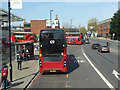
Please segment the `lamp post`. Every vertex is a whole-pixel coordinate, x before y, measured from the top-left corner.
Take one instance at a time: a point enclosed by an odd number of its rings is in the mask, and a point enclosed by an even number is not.
[[[50,10],[50,18],[51,28],[52,26],[52,11],[54,10]]]
[[[12,64],[11,51],[11,23],[10,10],[11,10],[10,5],[10,0],[8,0],[8,15],[9,27],[9,45],[10,43],[9,47],[10,51],[9,49],[10,57],[10,63],[9,67],[10,71],[10,80],[12,83]]]

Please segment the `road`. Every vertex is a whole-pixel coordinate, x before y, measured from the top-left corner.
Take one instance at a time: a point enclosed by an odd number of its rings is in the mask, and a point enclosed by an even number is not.
[[[68,68],[68,72],[67,74],[57,73],[51,73],[43,74],[39,73],[29,86],[28,88],[109,88],[111,87],[118,88],[118,80],[113,73],[113,70],[116,70],[117,72],[118,62],[118,54],[114,50],[109,53],[101,53],[96,50],[92,50],[91,45],[94,41],[99,42],[96,40],[90,39],[90,44],[82,45],[69,45],[67,48],[67,52]],[[116,48],[115,49],[116,51]]]

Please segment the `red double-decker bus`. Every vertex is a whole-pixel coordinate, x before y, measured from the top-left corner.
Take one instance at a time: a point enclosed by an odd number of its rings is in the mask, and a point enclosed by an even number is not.
[[[69,44],[83,44],[83,37],[82,33],[78,33],[74,32],[76,33],[66,33],[66,43]]]
[[[35,42],[37,42],[37,35],[36,37],[35,33],[31,32],[14,32],[12,36],[12,42],[18,42],[31,41],[34,43]]]
[[[34,43],[38,41],[36,40],[38,40],[36,35],[34,34],[36,33],[30,32],[14,32],[12,35],[12,41],[16,46],[18,50],[19,48],[17,47],[20,47],[21,49],[17,51],[22,52],[23,47],[22,49],[21,47],[21,46],[24,47],[25,50],[25,48],[29,50],[29,55],[31,55],[31,57],[34,53]]]
[[[67,72],[67,62],[66,47],[66,41],[65,30],[63,29],[54,29],[50,28],[52,29],[43,29],[40,31],[39,46],[39,72],[49,71],[50,72],[56,72],[58,71]]]

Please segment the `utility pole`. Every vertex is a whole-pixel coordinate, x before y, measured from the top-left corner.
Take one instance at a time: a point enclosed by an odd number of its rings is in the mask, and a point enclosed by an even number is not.
[[[52,27],[52,11],[54,10],[50,10],[50,17],[51,29]]]
[[[20,33],[21,31],[21,23],[20,25]]]
[[[9,45],[10,43],[9,47],[10,51],[9,49],[10,57],[10,63],[9,67],[10,71],[10,80],[12,83],[12,64],[11,51],[11,20],[10,13],[11,15],[10,10],[11,10],[10,5],[10,0],[8,0],[8,15],[9,27]]]
[[[72,30],[72,18],[71,20],[71,32]]]

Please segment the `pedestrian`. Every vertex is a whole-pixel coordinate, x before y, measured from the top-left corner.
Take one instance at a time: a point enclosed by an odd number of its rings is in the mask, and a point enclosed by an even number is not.
[[[29,55],[28,57],[29,51],[26,47],[26,55],[28,61],[29,59]]]
[[[1,73],[1,83],[5,82],[4,83],[4,89],[6,89],[6,82],[8,74],[8,67],[4,61],[2,64],[1,71],[0,69]],[[2,87],[2,84],[1,85]]]
[[[107,46],[109,46],[109,42],[107,42]]]
[[[19,55],[17,59],[18,66],[18,70],[21,70],[21,65],[22,61],[22,57],[19,53]]]
[[[38,44],[36,44],[36,50],[38,50]]]
[[[25,59],[25,51],[24,53],[23,51],[22,56],[23,62]]]

